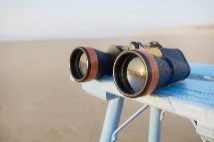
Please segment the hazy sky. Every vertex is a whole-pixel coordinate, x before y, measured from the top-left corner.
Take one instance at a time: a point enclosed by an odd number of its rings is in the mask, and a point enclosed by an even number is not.
[[[102,37],[119,36],[131,32],[141,31],[155,29],[196,25],[201,25],[214,24],[214,0],[128,0],[84,0],[0,0],[0,40],[38,39],[77,38],[87,38]]]

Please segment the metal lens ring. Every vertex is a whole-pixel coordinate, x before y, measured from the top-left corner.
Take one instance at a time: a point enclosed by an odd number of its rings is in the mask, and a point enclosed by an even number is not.
[[[70,59],[70,67],[71,73],[75,80],[80,82],[85,80],[87,77],[89,70],[89,63],[88,56],[84,49],[80,47],[81,48],[76,48],[72,53]]]

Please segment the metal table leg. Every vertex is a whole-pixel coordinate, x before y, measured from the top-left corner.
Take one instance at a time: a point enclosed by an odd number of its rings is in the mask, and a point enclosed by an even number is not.
[[[108,101],[108,105],[105,118],[102,131],[101,135],[100,142],[110,142],[111,140],[112,135],[117,128],[119,123],[120,118],[123,106],[124,99],[123,97],[119,97],[115,96],[115,97],[111,99]]]
[[[112,135],[112,137],[111,142],[115,142],[117,138],[117,134],[130,123],[144,111],[148,106],[149,105],[145,105],[141,108],[131,116],[123,123],[120,125],[122,126],[120,126],[116,129]]]
[[[149,130],[149,136],[148,141],[151,142],[160,142],[160,136],[161,122],[160,118],[161,110],[155,107],[151,106],[150,109],[150,115]]]

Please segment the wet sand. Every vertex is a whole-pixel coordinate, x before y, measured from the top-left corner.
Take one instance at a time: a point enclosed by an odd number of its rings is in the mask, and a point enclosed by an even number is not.
[[[74,47],[81,45],[85,46],[89,46],[103,50],[112,44],[129,44],[129,42],[134,40],[147,42],[152,40],[156,40],[166,47],[174,47],[182,50],[190,62],[205,63],[214,64],[214,56],[213,52],[214,46],[214,27],[208,27],[208,30],[195,29],[185,30],[182,32],[178,32],[172,30],[167,32],[154,32],[150,34],[129,37],[102,39],[67,40],[34,41],[12,42],[1,42],[0,45],[0,142],[57,142],[62,141],[83,142],[95,142],[99,140],[106,109],[108,103],[87,94],[82,90],[80,85],[69,80],[69,71],[68,67],[70,54]],[[166,142],[197,142],[201,141],[194,128],[190,120],[166,112],[162,125],[161,141]],[[147,110],[141,115],[118,135],[118,142],[128,142],[147,141],[148,135],[148,127],[149,111]],[[121,121],[122,122],[129,116],[143,105],[129,100],[125,100]]]

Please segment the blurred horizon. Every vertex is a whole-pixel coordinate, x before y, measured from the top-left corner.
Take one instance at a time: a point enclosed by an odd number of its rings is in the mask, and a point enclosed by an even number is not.
[[[93,1],[73,0],[70,1],[66,0],[54,0],[50,1],[48,0],[44,1],[40,0],[35,1],[31,0],[24,0],[14,1],[10,0],[6,1],[0,0],[0,41],[27,40],[39,40],[62,39],[87,39],[116,37],[129,36],[129,33],[145,32],[164,29],[201,26],[214,25],[214,8],[213,10],[214,1],[210,0],[191,0],[187,1],[183,0],[177,0],[173,1],[167,0],[162,1],[152,0],[149,1],[145,0],[140,1],[138,0],[130,1],[126,0],[112,1],[114,0],[105,1],[91,0]]]
[[[214,35],[214,24],[211,24],[207,25],[201,25],[191,26],[175,27],[163,28],[146,30],[144,31],[130,31],[122,35],[117,35],[102,37],[104,36],[96,37],[60,37],[42,36],[28,36],[24,37],[20,36],[13,36],[5,37],[0,35],[0,42],[11,42],[37,41],[44,41],[63,40],[88,40],[105,39],[109,39],[128,38],[133,38],[137,37],[137,38],[145,36],[163,35],[174,34],[174,36],[178,35],[191,34],[200,34],[202,33],[206,35],[210,35],[208,34]]]

